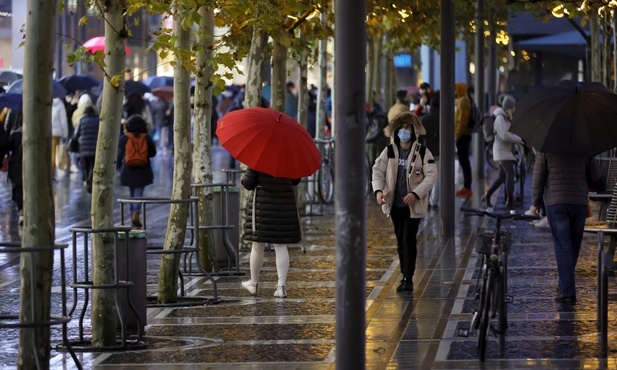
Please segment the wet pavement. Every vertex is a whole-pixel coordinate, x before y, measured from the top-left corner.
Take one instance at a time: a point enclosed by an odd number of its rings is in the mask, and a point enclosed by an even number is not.
[[[366,334],[366,368],[371,369],[447,369],[558,368],[571,369],[594,368],[617,368],[617,348],[609,341],[608,360],[600,360],[600,346],[596,326],[596,238],[587,234],[577,271],[578,304],[559,304],[554,301],[557,272],[549,229],[538,229],[524,222],[507,222],[505,226],[515,237],[509,260],[509,289],[514,301],[508,305],[509,324],[505,356],[499,358],[496,339],[489,339],[486,364],[477,361],[476,336],[460,337],[458,331],[469,327],[479,263],[474,247],[473,230],[483,222],[476,217],[462,217],[457,210],[457,237],[448,239],[440,237],[438,212],[433,210],[421,223],[414,293],[395,293],[400,276],[392,225],[370,198],[367,202]],[[321,207],[323,216],[302,217],[304,237],[301,243],[290,247],[290,267],[286,300],[273,297],[276,274],[274,252],[266,252],[259,295],[255,299],[239,286],[248,273],[248,252],[241,252],[240,269],[243,274],[215,275],[220,303],[171,307],[148,307],[144,349],[120,352],[80,352],[76,355],[86,369],[335,369],[335,282],[334,205]],[[59,175],[55,186],[57,242],[71,242],[69,227],[89,218],[90,197],[81,186],[79,174]],[[17,309],[19,284],[15,256],[0,255],[0,309],[4,312]],[[0,181],[0,240],[18,240],[17,213],[10,201],[10,185]],[[155,184],[146,188],[145,196],[167,196],[171,193],[172,158],[162,156],[155,159]],[[184,279],[188,297],[211,299],[213,293],[212,282],[198,274],[187,274]],[[0,364],[14,368],[17,348],[17,330],[1,329],[4,341],[0,344]],[[162,206],[154,211],[147,237],[150,244],[161,240],[166,225],[166,208]],[[149,296],[156,294],[160,256],[149,254],[147,262],[147,291]],[[72,369],[76,366],[66,353],[53,350],[51,369]],[[225,152],[215,147],[215,169],[226,168],[228,161]],[[609,313],[617,296],[615,278],[611,277],[609,283]],[[75,313],[69,327],[69,337],[74,341],[78,336],[78,318]],[[52,299],[55,312],[60,308],[60,289],[55,279]],[[609,339],[616,338],[617,326],[614,316],[609,315]],[[474,189],[475,195],[466,205],[477,205],[483,190],[481,186]],[[60,327],[52,327],[53,346],[61,341]],[[89,337],[89,309],[84,318],[84,336]],[[117,187],[116,197],[128,197],[128,189]],[[224,180],[226,175],[216,170],[215,182]],[[68,251],[67,268],[73,255]],[[456,208],[464,204],[458,198]],[[77,299],[83,304],[83,292]],[[69,303],[74,299],[69,289]],[[501,205],[502,196],[494,200]]]

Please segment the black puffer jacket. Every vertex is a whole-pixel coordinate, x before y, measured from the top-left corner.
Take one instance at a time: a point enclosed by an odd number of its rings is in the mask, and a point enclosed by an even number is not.
[[[300,180],[294,180],[282,178],[275,178],[264,173],[248,169],[242,179],[242,185],[248,190],[252,190],[247,208],[247,218],[244,226],[245,232],[245,240],[253,242],[283,244],[298,243],[301,239],[301,231],[299,218],[293,186],[298,184]]]
[[[99,127],[99,117],[96,113],[93,108],[89,107],[84,111],[84,115],[80,120],[73,137],[78,140],[79,148],[78,157],[94,157],[96,153]]]

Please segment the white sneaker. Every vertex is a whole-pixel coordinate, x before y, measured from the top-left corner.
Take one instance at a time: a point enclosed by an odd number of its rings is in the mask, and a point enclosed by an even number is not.
[[[247,281],[243,281],[241,282],[241,286],[247,290],[251,295],[255,296],[258,294],[259,288],[258,283],[254,284],[249,280]]]
[[[24,216],[22,215],[20,215],[18,220],[18,224],[19,226],[23,226],[24,224]]]
[[[287,297],[285,287],[284,285],[278,286],[277,284],[274,294],[275,297],[281,298],[285,298]]]
[[[530,216],[536,216],[537,214],[537,212],[535,210],[533,206],[531,206],[530,209],[529,209],[523,214]]]
[[[543,218],[535,223],[534,226],[540,228],[550,228],[550,226],[547,217],[543,217]]]

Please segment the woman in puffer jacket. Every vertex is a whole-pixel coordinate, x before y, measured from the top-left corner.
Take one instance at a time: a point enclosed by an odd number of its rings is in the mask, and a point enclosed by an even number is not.
[[[397,241],[397,249],[403,278],[396,292],[413,291],[413,278],[415,270],[417,251],[417,234],[421,218],[427,214],[428,204],[428,194],[435,184],[437,177],[437,169],[432,152],[418,142],[419,135],[426,134],[426,130],[417,116],[412,112],[403,112],[395,117],[384,131],[391,139],[392,143],[386,147],[377,159],[372,169],[372,185],[378,204],[382,206],[382,210],[387,216],[391,216]]]
[[[289,267],[289,256],[286,244],[298,243],[301,239],[301,228],[294,190],[294,186],[300,183],[300,179],[276,178],[264,173],[248,169],[243,176],[242,181],[243,187],[251,192],[247,208],[247,218],[244,226],[245,234],[245,240],[252,242],[252,249],[250,257],[250,267],[251,279],[242,282],[241,286],[255,296],[259,293],[259,279],[260,271],[263,265],[265,243],[273,243],[276,256],[276,263],[278,279],[275,289],[274,296],[280,298],[287,298],[285,286]]]
[[[100,122],[98,114],[95,112],[94,108],[90,106],[85,108],[84,113],[80,120],[73,137],[79,144],[78,156],[80,159],[82,171],[82,178],[89,194],[92,190],[92,185],[93,171],[97,145],[99,126]]]

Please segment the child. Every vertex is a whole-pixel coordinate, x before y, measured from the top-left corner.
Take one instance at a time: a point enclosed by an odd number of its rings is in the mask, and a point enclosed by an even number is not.
[[[121,169],[120,178],[121,185],[129,187],[130,197],[143,197],[144,190],[145,186],[153,183],[153,172],[149,158],[156,156],[156,147],[153,140],[148,134],[148,129],[146,121],[139,115],[132,115],[127,120],[125,127],[126,133],[120,137],[118,150],[117,165]],[[142,136],[147,144],[147,158],[144,158],[145,164],[136,165],[131,162],[126,164],[127,146],[129,150],[129,156],[135,150],[133,142],[129,144],[129,140],[133,140],[141,138]],[[141,228],[140,215],[140,205],[137,203],[131,203],[130,207],[132,212],[131,222],[134,227]]]

